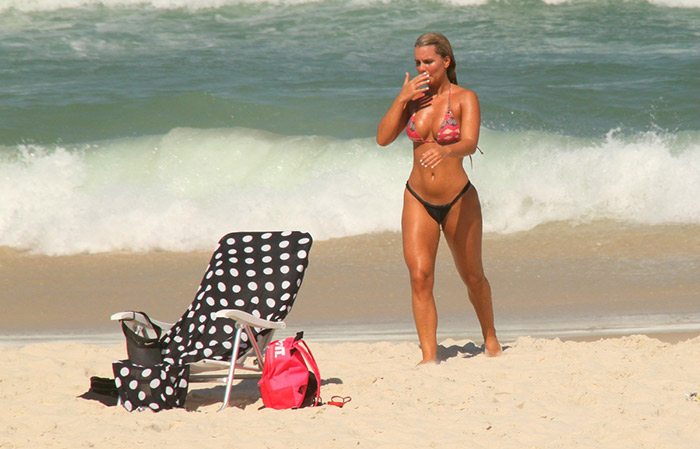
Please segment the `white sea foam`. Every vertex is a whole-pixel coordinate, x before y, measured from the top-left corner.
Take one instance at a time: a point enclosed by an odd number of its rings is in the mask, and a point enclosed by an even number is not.
[[[64,254],[126,250],[145,251],[158,249],[172,251],[207,250],[225,232],[242,229],[303,229],[311,232],[317,240],[399,229],[403,185],[411,167],[409,143],[404,137],[388,148],[379,148],[372,139],[344,140],[320,137],[285,137],[238,128],[210,130],[176,129],[165,135],[115,140],[78,148],[25,146],[0,148],[0,244],[46,254]],[[483,203],[486,231],[504,233],[526,230],[550,221],[586,222],[605,218],[639,224],[700,223],[700,178],[696,175],[700,160],[699,133],[665,136],[652,133],[628,137],[612,131],[604,140],[585,140],[540,133],[500,133],[483,130],[481,145],[487,154],[475,156],[473,169],[466,167]]]
[[[13,157],[7,157],[0,165],[0,244],[51,254],[121,250],[143,250],[160,249],[182,251],[208,248],[222,233],[237,229],[311,229],[316,239],[393,229],[400,209],[401,181],[391,176],[392,171],[400,176],[407,171],[408,159],[397,160],[392,151],[379,152],[366,141],[345,141],[312,137],[281,137],[248,130],[207,130],[177,129],[164,136],[118,140],[80,149],[20,147]],[[385,169],[403,165],[403,170]]]
[[[119,8],[126,7],[147,7],[159,9],[185,9],[193,11],[246,4],[296,5],[321,2],[325,0],[30,0],[0,0],[0,11],[15,10],[23,12],[54,11],[65,9],[93,7]],[[700,0],[638,0],[641,2],[645,1],[653,5],[663,7],[700,8]],[[485,5],[495,0],[444,0],[444,3],[459,6],[474,6]],[[569,3],[575,3],[571,0],[541,0],[546,5],[559,5]],[[386,0],[355,0],[353,4],[364,4],[391,3]],[[608,3],[600,0],[601,5]]]
[[[661,7],[686,8],[700,8],[700,0],[647,0],[650,4]]]
[[[24,12],[53,11],[64,9],[92,7],[106,7],[110,8],[133,7],[148,7],[160,9],[178,9],[199,10],[246,4],[277,4],[292,5],[310,3],[315,3],[323,0],[34,0],[30,1],[24,0],[1,0],[0,5],[0,11],[13,9]]]
[[[498,232],[510,232],[529,229],[542,223],[556,221],[588,222],[601,219],[618,220],[631,223],[652,225],[666,223],[700,223],[700,204],[697,200],[700,189],[700,178],[696,175],[700,161],[700,145],[697,132],[678,135],[660,135],[652,132],[624,138],[619,131],[611,131],[604,140],[576,139],[537,133],[524,133],[517,136],[507,134],[496,138],[503,141],[495,146],[499,149],[497,157],[485,157],[483,167],[475,174],[483,185],[481,196],[486,214],[486,229]]]
[[[700,0],[636,0],[640,3],[649,3],[649,4],[661,7],[682,8],[700,8]],[[579,0],[542,0],[542,2],[548,5],[577,4],[582,2]],[[589,3],[596,4],[596,0],[590,0]],[[620,2],[625,3],[628,1],[623,0]],[[603,4],[607,2],[597,2]]]

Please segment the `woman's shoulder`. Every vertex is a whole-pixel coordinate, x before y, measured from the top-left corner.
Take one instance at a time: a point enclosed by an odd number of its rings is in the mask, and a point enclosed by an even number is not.
[[[468,101],[477,100],[478,102],[478,97],[475,91],[469,89],[458,85],[452,84],[452,91],[451,95],[459,101]]]

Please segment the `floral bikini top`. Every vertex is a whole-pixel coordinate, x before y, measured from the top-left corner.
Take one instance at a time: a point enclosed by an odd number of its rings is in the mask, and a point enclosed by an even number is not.
[[[414,111],[409,120],[406,129],[406,133],[410,140],[419,143],[436,143],[443,144],[452,143],[460,140],[461,135],[460,129],[450,107],[451,85],[448,91],[448,100],[447,109],[443,121],[437,134],[437,140],[426,140],[417,132],[415,124],[415,116],[417,111]]]

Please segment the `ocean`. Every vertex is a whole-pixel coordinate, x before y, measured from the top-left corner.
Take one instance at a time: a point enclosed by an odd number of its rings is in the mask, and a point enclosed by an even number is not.
[[[478,92],[482,111],[481,149],[466,169],[481,196],[486,232],[505,235],[556,222],[576,224],[604,221],[639,226],[700,223],[700,0],[511,0],[439,0],[418,2],[401,0],[0,0],[0,245],[47,256],[86,253],[209,250],[223,233],[243,229],[304,229],[318,240],[399,230],[403,187],[411,166],[410,142],[403,136],[384,149],[373,140],[377,124],[398,91],[406,71],[414,73],[413,42],[424,31],[440,31],[450,39],[455,50],[459,83]]]

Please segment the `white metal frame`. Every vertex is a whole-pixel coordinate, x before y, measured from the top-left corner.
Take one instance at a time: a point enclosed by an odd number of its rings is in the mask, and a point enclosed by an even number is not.
[[[226,309],[218,311],[215,315],[216,319],[225,318],[234,320],[236,330],[230,362],[206,359],[191,365],[190,382],[217,382],[226,383],[222,407],[217,411],[221,411],[228,406],[232,385],[234,379],[253,379],[261,377],[264,364],[263,351],[271,340],[275,329],[286,329],[286,324],[282,321],[275,322],[261,319],[241,310]],[[148,335],[154,333],[147,319],[140,312],[128,311],[112,314],[110,319],[114,321],[122,321],[140,335]],[[252,344],[253,354],[249,351],[239,359],[240,345],[243,331],[249,336],[249,340]],[[251,338],[253,327],[273,330],[258,341]],[[169,330],[174,324],[152,319],[150,320],[165,331]],[[201,374],[206,372],[219,371],[228,368],[228,374]],[[255,356],[254,365],[246,365],[245,360],[251,355]],[[236,375],[236,369],[247,372]]]

